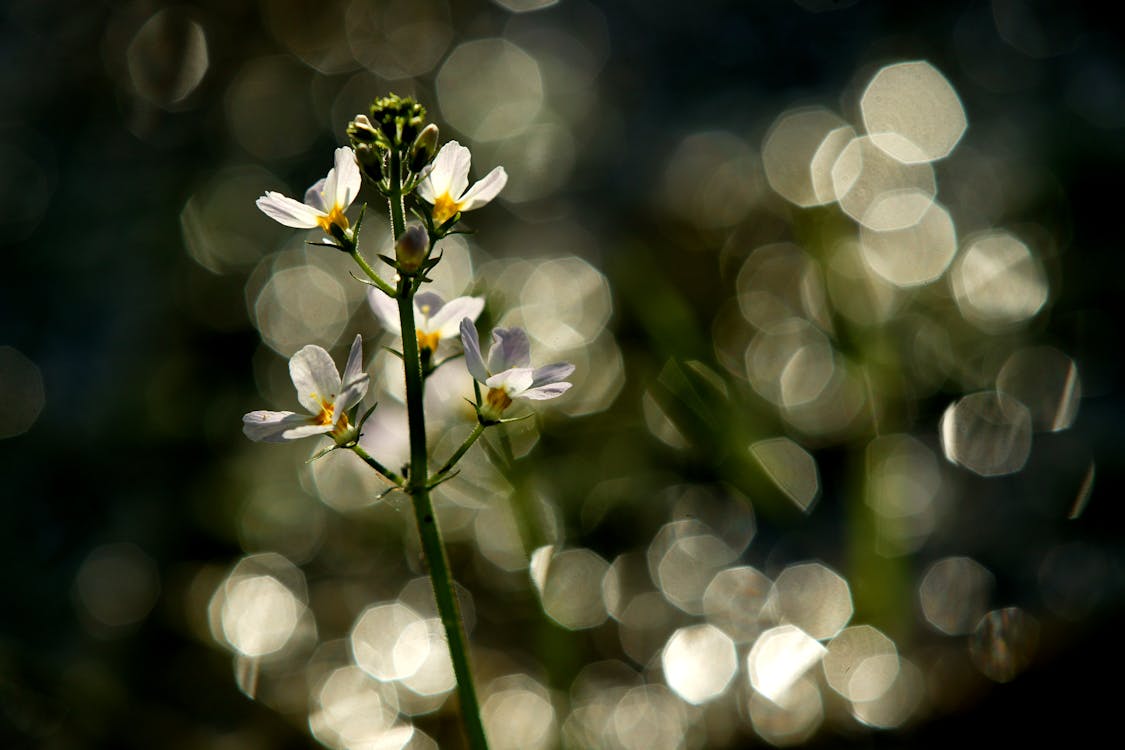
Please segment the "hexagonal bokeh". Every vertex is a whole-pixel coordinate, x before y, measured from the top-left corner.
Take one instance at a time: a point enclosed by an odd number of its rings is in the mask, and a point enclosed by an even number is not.
[[[947,459],[983,476],[995,476],[1014,473],[1022,469],[1030,453],[1031,445],[1031,415],[1026,407],[1010,395],[999,391],[984,391],[968,395],[951,404],[941,417],[940,432],[944,451]]]
[[[804,563],[787,567],[776,579],[771,597],[775,601],[780,621],[794,624],[810,637],[820,640],[831,638],[844,628],[854,612],[848,583],[839,575],[821,563]]]
[[[725,692],[738,668],[735,646],[732,639],[713,625],[703,624],[678,629],[665,645],[661,659],[665,679],[671,689],[686,701],[694,705],[699,705],[717,698]]]
[[[958,95],[945,77],[927,61],[913,61],[886,66],[875,75],[863,93],[860,104],[864,124],[874,143],[897,160],[908,164],[933,161],[949,154],[960,140],[967,126],[966,116]]]

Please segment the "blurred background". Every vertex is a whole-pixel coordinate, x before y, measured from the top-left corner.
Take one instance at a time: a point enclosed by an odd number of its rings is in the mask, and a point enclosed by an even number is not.
[[[340,453],[307,465],[316,445],[252,445],[239,430],[244,411],[295,408],[286,359],[311,342],[343,358],[354,333],[363,333],[378,407],[364,442],[392,467],[406,460],[401,374],[347,259],[265,219],[252,203],[266,189],[298,196],[326,172],[349,119],[387,91],[418,97],[443,132],[473,149],[474,179],[503,164],[511,178],[499,201],[466,217],[477,234],[447,239],[435,291],[487,297],[480,328],[519,324],[530,331],[535,362],[574,361],[574,390],[504,433],[492,431],[435,499],[467,613],[486,721],[496,748],[683,748],[810,745],[874,747],[1069,741],[1117,730],[1123,589],[1119,252],[1125,87],[1121,31],[1089,6],[1043,0],[911,4],[810,0],[591,3],[586,0],[320,0],[84,2],[9,0],[0,11],[0,476],[0,745],[16,748],[460,748],[450,673],[406,503]],[[450,364],[428,383],[433,455],[448,456],[471,427],[467,375]],[[362,238],[369,258],[391,246],[374,202]]]

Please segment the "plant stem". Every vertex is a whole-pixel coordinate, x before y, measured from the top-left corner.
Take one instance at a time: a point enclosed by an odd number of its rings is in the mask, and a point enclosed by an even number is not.
[[[472,750],[488,750],[470,665],[468,643],[448,561],[428,489],[427,445],[424,416],[424,384],[414,318],[413,300],[414,292],[412,275],[402,274],[398,282],[396,297],[398,302],[402,338],[411,461],[406,491],[410,494],[425,558],[428,565],[438,611],[444,627],[457,684],[463,728]],[[404,232],[404,216],[401,188],[401,158],[395,149],[391,154],[390,195],[392,230],[396,239]]]
[[[443,476],[449,472],[470,448],[481,436],[486,427],[478,422],[472,431],[462,444],[456,451],[434,475],[435,479]]]
[[[403,477],[388,469],[369,454],[357,444],[349,447],[353,452],[379,474],[396,485],[403,486],[405,481]]]
[[[390,296],[394,297],[396,293],[395,288],[382,279],[359,251],[356,245],[350,253],[355,261],[374,284],[382,291]]]

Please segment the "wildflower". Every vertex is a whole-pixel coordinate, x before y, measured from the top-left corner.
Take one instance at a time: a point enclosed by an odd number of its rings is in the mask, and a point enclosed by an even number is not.
[[[362,371],[362,337],[358,335],[353,343],[342,378],[327,351],[317,345],[307,345],[294,354],[289,361],[290,374],[297,392],[298,401],[310,412],[309,416],[290,412],[254,411],[243,416],[243,433],[252,440],[266,442],[283,442],[321,434],[330,434],[339,445],[358,438],[346,412],[361,401],[368,389],[369,376]]]
[[[472,321],[466,318],[461,321],[460,328],[467,368],[474,379],[488,388],[483,404],[479,405],[481,417],[495,421],[515,398],[538,400],[553,399],[565,393],[573,384],[564,381],[575,369],[573,364],[560,362],[533,369],[528,366],[530,361],[529,342],[525,332],[517,327],[493,329],[487,364],[482,356],[477,332]]]
[[[507,175],[503,167],[497,167],[467,190],[471,155],[468,149],[462,146],[456,141],[450,141],[438,152],[426,177],[418,186],[418,195],[433,205],[433,222],[439,227],[460,212],[478,208],[488,203],[500,193],[507,181]]]
[[[432,292],[421,292],[413,298],[415,325],[418,345],[423,354],[428,350],[431,356],[436,350],[440,341],[458,336],[461,319],[476,320],[484,309],[484,299],[479,297],[460,297],[445,303],[440,296]],[[395,334],[401,335],[401,330],[397,302],[379,291],[371,288],[368,295],[370,305],[384,327]]]
[[[336,236],[337,232],[347,233],[349,225],[345,212],[358,195],[361,184],[361,178],[355,154],[350,147],[341,147],[335,150],[335,165],[325,177],[307,189],[303,203],[273,191],[268,191],[256,201],[256,205],[269,217],[286,226],[309,229],[319,227],[326,233]]]

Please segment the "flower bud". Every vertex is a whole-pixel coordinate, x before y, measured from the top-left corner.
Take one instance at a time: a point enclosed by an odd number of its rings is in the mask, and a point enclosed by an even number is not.
[[[394,148],[407,148],[412,144],[424,122],[425,108],[412,99],[391,94],[373,101],[369,111],[369,120]]]
[[[355,144],[370,144],[376,142],[378,136],[378,132],[372,124],[367,116],[363,114],[359,114],[347,125],[347,134],[350,140]]]
[[[407,272],[411,272],[417,270],[425,260],[429,247],[429,240],[426,230],[421,224],[411,223],[395,242],[395,255],[401,270]]]
[[[437,124],[429,123],[421,132],[413,144],[410,157],[410,170],[417,173],[432,160],[436,152],[439,133]]]

